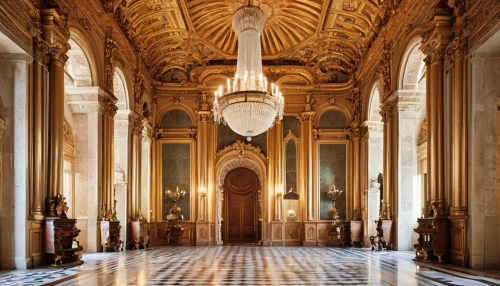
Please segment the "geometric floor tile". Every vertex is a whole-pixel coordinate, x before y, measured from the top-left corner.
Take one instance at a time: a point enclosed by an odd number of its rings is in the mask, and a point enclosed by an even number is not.
[[[413,262],[414,252],[390,251],[371,251],[367,248],[361,249],[318,247],[272,247],[250,246],[215,246],[211,247],[155,247],[145,250],[130,250],[119,253],[83,253],[84,265],[67,268],[54,268],[50,267],[27,270],[0,271],[0,285],[500,285],[500,280],[469,275],[454,271],[440,272],[422,267],[417,268]]]

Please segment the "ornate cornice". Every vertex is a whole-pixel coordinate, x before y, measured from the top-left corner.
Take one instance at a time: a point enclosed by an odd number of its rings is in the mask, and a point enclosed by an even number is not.
[[[40,26],[40,12],[33,4],[31,0],[18,0],[16,1],[0,1],[0,22],[27,47],[33,46],[32,38],[41,35]]]
[[[467,9],[466,13],[468,21],[471,21],[468,24],[465,32],[470,34],[469,39],[469,48],[475,48],[493,28],[497,26],[500,22],[500,6],[497,0],[481,0],[476,1],[469,1],[470,9]]]

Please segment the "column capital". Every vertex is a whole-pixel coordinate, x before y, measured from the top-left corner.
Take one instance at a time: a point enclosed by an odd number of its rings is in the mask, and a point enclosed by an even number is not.
[[[455,37],[447,47],[446,50],[446,57],[450,62],[454,62],[456,58],[465,55],[467,52],[467,41],[464,37],[460,36],[459,37]]]
[[[48,9],[41,9],[42,29],[42,34],[43,38],[48,44],[50,48],[49,53],[51,57],[51,61],[55,61],[60,63],[60,64],[64,65],[68,58],[66,54],[69,48],[69,44],[67,43],[70,37],[69,29],[65,15],[60,14],[56,8],[52,8]]]
[[[382,121],[385,125],[386,124],[392,121],[393,117],[393,107],[391,104],[387,104],[382,108],[380,113],[382,117]]]
[[[141,117],[136,117],[130,125],[132,134],[137,137],[142,138],[143,134],[143,130],[146,119]]]
[[[423,34],[422,43],[420,49],[426,56],[430,56],[430,58],[426,59],[426,63],[428,63],[429,59],[431,63],[439,62],[444,60],[444,56],[446,52],[446,47],[451,41],[453,37],[453,30],[451,29],[451,25],[452,17],[448,16],[435,16],[433,20],[430,22],[424,35]]]
[[[198,123],[203,122],[207,122],[213,120],[213,113],[212,111],[202,110],[198,110],[197,112],[198,118],[197,118]]]
[[[312,111],[304,111],[299,114],[299,116],[295,117],[298,119],[300,124],[301,124],[312,121],[313,120],[316,113],[317,112],[310,110]]]
[[[41,65],[45,65],[45,62],[47,54],[49,54],[50,46],[41,36],[38,36],[33,38],[34,56],[35,60],[41,64]]]

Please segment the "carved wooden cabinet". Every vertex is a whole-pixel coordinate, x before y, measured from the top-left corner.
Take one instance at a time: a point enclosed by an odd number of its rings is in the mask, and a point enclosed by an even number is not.
[[[128,246],[133,249],[139,249],[148,248],[149,246],[149,240],[150,236],[149,225],[146,221],[138,220],[136,221],[131,221],[131,234],[132,244]]]
[[[351,226],[349,222],[342,222],[338,221],[331,225],[331,226],[328,231],[328,235],[330,239],[329,245],[332,246],[350,246],[350,240],[351,242],[350,233],[351,235],[350,226]]]
[[[81,259],[81,252],[83,248],[76,239],[80,232],[81,231],[75,227],[76,219],[72,219],[53,217],[45,217],[45,240],[44,247],[47,262],[57,267],[61,266],[80,265],[85,262]]]
[[[354,247],[363,247],[363,222],[360,220],[351,220],[350,223],[351,242],[351,246]]]
[[[167,224],[165,230],[165,231],[167,235],[167,244],[170,245],[176,245],[181,246],[182,240],[182,238],[184,230],[181,225],[180,225],[178,220],[170,220]]]
[[[123,243],[120,239],[120,233],[121,227],[119,221],[101,221],[101,243],[103,248],[103,252],[115,251],[115,252],[123,250]]]
[[[426,260],[430,261],[437,258],[440,263],[443,262],[443,256],[449,253],[448,239],[448,231],[449,223],[447,218],[419,218],[417,221],[419,226],[413,230],[418,234],[418,239],[414,247],[416,251],[416,260]]]

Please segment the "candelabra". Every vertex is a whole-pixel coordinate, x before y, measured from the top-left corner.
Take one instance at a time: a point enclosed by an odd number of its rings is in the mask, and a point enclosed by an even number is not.
[[[336,207],[336,200],[339,198],[343,191],[336,189],[335,185],[333,185],[333,188],[328,191],[328,195],[331,197],[332,201],[332,206],[330,210],[333,214],[333,220],[337,220],[338,218],[338,211]]]
[[[179,187],[177,185],[175,193],[173,192],[168,189],[165,193],[174,203],[174,205],[170,208],[169,213],[167,216],[167,220],[174,220],[178,219],[178,214],[181,210],[181,209],[178,205],[177,201],[184,197],[186,193],[184,190],[179,191]]]

